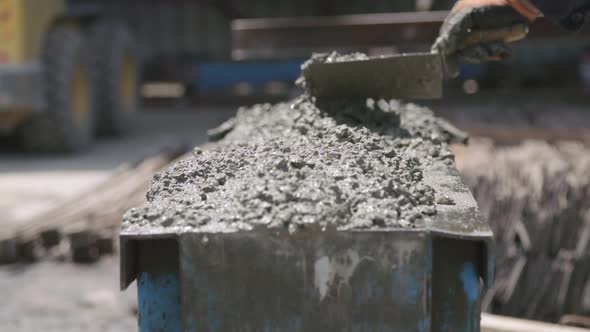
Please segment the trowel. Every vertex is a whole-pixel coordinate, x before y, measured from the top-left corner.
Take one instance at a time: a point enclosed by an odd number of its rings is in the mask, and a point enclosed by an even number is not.
[[[376,98],[393,99],[397,98],[406,99],[438,99],[443,97],[443,82],[449,75],[449,59],[437,52],[417,53],[400,54],[362,60],[355,60],[339,62],[315,62],[310,64],[302,71],[308,89],[312,95],[321,98]],[[494,30],[480,31],[471,34],[464,44],[465,48],[485,43],[498,42],[508,43],[522,39],[527,35],[528,29],[527,25],[520,24],[511,27]]]

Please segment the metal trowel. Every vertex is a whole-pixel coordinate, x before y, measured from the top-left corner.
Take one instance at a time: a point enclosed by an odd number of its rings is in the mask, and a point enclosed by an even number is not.
[[[321,98],[376,98],[393,99],[397,98],[408,99],[442,99],[444,78],[448,76],[448,59],[436,52],[429,53],[417,53],[401,54],[362,60],[355,60],[339,62],[312,62],[302,71],[308,91],[314,96]],[[527,25],[520,24],[512,27],[473,33],[464,44],[465,48],[475,46],[483,43],[498,42],[508,43],[522,39],[527,35],[528,29]]]

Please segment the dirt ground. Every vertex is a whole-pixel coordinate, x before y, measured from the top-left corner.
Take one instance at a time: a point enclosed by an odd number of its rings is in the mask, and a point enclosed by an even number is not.
[[[118,289],[118,262],[114,257],[92,265],[77,265],[66,263],[45,262],[32,265],[9,266],[0,268],[0,292],[4,300],[0,304],[0,331],[25,332],[39,331],[72,332],[76,331],[97,332],[125,332],[137,330],[136,309],[136,288],[134,283],[124,293]]]

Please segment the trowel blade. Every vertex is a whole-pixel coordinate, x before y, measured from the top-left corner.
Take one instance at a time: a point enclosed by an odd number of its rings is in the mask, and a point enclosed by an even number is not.
[[[444,73],[442,59],[438,53],[411,53],[365,60],[357,60],[341,62],[323,63],[312,63],[304,71],[304,76],[312,95],[322,98],[377,98],[392,99],[396,98],[403,99],[437,99],[442,97]]]

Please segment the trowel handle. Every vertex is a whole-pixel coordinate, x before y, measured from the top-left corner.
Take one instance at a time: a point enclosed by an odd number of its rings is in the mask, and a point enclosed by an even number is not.
[[[518,24],[510,27],[503,28],[492,30],[474,30],[466,39],[463,44],[465,48],[476,46],[482,44],[497,42],[505,43],[509,43],[517,41],[525,38],[529,31],[527,24]]]

